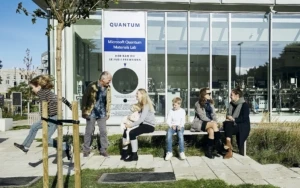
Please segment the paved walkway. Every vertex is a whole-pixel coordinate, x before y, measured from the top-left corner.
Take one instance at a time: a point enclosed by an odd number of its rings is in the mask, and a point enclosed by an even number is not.
[[[270,184],[281,187],[299,187],[300,183],[300,168],[287,168],[278,164],[274,164],[262,165],[248,157],[241,156],[235,153],[233,158],[225,161],[221,158],[209,159],[205,157],[193,156],[187,157],[187,159],[182,161],[174,157],[169,162],[160,157],[154,157],[151,155],[140,155],[137,162],[129,162],[120,161],[120,156],[112,156],[108,159],[98,155],[91,155],[87,158],[81,158],[82,169],[91,168],[91,169],[114,168],[153,168],[155,172],[174,172],[177,180],[182,179],[189,179],[193,180],[202,179],[221,179],[230,184],[236,185],[245,183],[262,184]],[[42,148],[37,146],[42,143],[34,142],[30,150],[27,155],[13,147],[13,142],[22,143],[29,130],[19,130],[15,131],[0,132],[0,138],[9,138],[0,144],[0,177],[38,176],[42,176],[43,171],[41,162]],[[52,163],[55,158],[55,150],[49,147],[49,175],[55,175],[57,166]],[[72,163],[71,163],[64,157],[64,174],[74,174]],[[109,134],[114,134],[120,132],[119,127],[109,128]],[[37,136],[41,138],[41,130]],[[34,168],[27,163],[33,163]]]

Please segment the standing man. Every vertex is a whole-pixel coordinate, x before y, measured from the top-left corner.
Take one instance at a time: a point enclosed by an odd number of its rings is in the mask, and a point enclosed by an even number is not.
[[[92,135],[94,131],[96,120],[99,127],[100,135],[101,148],[100,149],[100,155],[103,155],[105,157],[109,157],[109,156],[106,150],[108,146],[107,132],[106,127],[106,120],[110,117],[111,99],[111,92],[110,83],[112,79],[112,75],[107,71],[105,71],[100,74],[99,80],[89,84],[83,96],[82,101],[82,117],[85,118],[87,123],[85,133],[84,140],[83,153],[84,157],[88,157],[90,153],[90,147],[92,139]]]

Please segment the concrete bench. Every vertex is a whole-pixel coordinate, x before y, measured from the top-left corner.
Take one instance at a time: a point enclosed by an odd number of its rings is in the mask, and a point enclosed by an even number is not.
[[[138,136],[166,136],[167,132],[165,131],[155,131],[151,133],[145,133],[141,135]],[[209,133],[205,132],[192,132],[189,130],[184,130],[184,135],[206,135]],[[244,156],[246,156],[246,141],[245,141],[243,149],[244,149]],[[174,136],[176,134],[175,132]],[[223,132],[225,131],[220,131]]]

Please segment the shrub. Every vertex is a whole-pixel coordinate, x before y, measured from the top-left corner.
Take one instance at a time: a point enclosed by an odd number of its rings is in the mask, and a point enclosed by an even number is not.
[[[279,163],[289,167],[293,166],[299,162],[300,162],[300,132],[299,128],[292,127],[292,128],[272,126],[273,127],[264,127],[260,128],[252,129],[249,137],[247,143],[247,154],[259,162],[264,164],[267,163]]]

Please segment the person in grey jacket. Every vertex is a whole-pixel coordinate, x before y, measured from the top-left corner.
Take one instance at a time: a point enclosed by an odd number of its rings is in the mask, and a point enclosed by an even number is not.
[[[121,153],[121,160],[123,160],[127,162],[130,161],[137,161],[138,157],[137,153],[138,147],[137,136],[138,136],[144,133],[149,133],[154,132],[155,128],[155,120],[154,109],[153,104],[145,89],[138,89],[138,90],[136,94],[136,98],[138,102],[137,104],[142,108],[140,118],[136,121],[130,124],[126,124],[126,128],[138,127],[130,131],[129,136],[132,150],[132,154],[128,157],[128,156],[127,149],[128,151],[128,146],[124,146]],[[123,138],[123,142],[126,141],[127,136],[126,131],[125,129],[124,131]]]
[[[213,105],[213,101],[211,98],[211,93],[209,88],[202,88],[200,91],[200,95],[199,99],[200,100],[195,103],[195,117],[194,122],[197,122],[201,127],[201,131],[206,131],[208,134],[207,151],[206,149],[205,155],[209,158],[214,158],[213,149],[214,149],[213,145],[221,155],[222,151],[222,143],[219,129],[218,129],[216,113]]]

